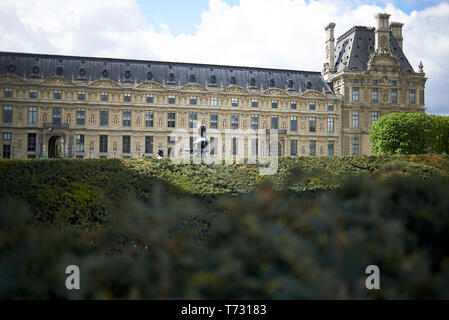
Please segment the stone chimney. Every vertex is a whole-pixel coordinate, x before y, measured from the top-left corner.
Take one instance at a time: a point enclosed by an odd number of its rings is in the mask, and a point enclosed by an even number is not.
[[[335,46],[334,29],[336,25],[335,23],[331,22],[325,27],[326,35],[326,43],[325,41],[326,47],[326,62],[329,66],[329,69],[331,72],[334,71],[335,60],[334,58],[335,54],[334,50]]]
[[[390,15],[385,13],[378,13],[375,17],[377,21],[377,27],[375,31],[375,50],[385,50],[389,51],[390,49],[390,36],[389,19]]]
[[[390,28],[392,33],[393,38],[395,39],[398,45],[402,50],[403,48],[403,42],[402,31],[403,23],[395,22],[393,22],[390,24]]]

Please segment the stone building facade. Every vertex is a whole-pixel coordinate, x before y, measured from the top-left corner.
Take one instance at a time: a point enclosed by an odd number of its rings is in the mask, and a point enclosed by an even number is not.
[[[383,114],[394,111],[411,112],[424,112],[424,87],[426,79],[421,66],[418,73],[414,72],[402,51],[401,23],[388,24],[388,14],[379,14],[377,28],[354,27],[335,41],[333,33],[335,23],[326,27],[326,61],[322,73],[316,72],[167,62],[78,57],[2,52],[0,56],[1,156],[5,158],[122,158],[155,157],[158,148],[162,148],[166,155],[173,157],[188,156],[199,124],[205,124],[211,139],[211,158],[241,158],[274,154],[285,156],[306,156],[365,154],[370,152],[368,136],[370,126]]]

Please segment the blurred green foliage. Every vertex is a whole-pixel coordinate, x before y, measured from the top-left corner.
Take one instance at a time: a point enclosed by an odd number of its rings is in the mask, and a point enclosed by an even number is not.
[[[373,125],[370,131],[369,141],[371,142],[371,147],[373,155],[416,154],[425,154],[429,153],[444,154],[449,154],[449,117],[422,113],[391,113],[383,116]]]
[[[448,157],[435,155],[418,156],[281,158],[278,173],[273,176],[260,176],[254,165],[176,165],[167,160],[60,160],[0,161],[0,299],[41,299],[56,298],[79,299],[201,299],[396,299],[449,298],[449,202]],[[73,263],[81,269],[81,290],[65,289],[65,267]],[[365,268],[372,264],[379,266],[381,274],[380,290],[367,290]]]

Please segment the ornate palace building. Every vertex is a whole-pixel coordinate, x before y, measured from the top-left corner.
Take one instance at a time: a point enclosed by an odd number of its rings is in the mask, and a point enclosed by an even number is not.
[[[326,26],[326,60],[322,73],[318,72],[182,63],[0,52],[0,101],[1,157],[6,158],[48,158],[59,157],[76,158],[155,157],[158,148],[162,148],[166,155],[173,156],[177,139],[172,137],[174,130],[187,132],[188,144],[192,145],[198,123],[206,124],[211,142],[211,157],[230,156],[240,158],[251,156],[264,156],[275,152],[281,156],[370,154],[368,138],[370,127],[383,114],[391,112],[424,112],[424,89],[426,80],[421,63],[418,72],[414,71],[403,52],[402,23],[389,23],[389,14],[377,14],[377,28],[355,26],[334,41],[334,23]],[[267,133],[259,136],[257,132]]]

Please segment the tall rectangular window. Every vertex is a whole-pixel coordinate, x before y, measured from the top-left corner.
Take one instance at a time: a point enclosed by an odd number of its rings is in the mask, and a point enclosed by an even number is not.
[[[334,141],[328,141],[328,156],[333,156],[334,154]]]
[[[231,129],[238,129],[238,115],[236,114],[231,114]]]
[[[232,138],[232,155],[237,155],[238,153],[238,142],[237,138],[233,137],[235,138]]]
[[[131,110],[123,110],[123,126],[126,127],[132,126],[131,125]]]
[[[272,100],[272,108],[278,108],[278,100]]]
[[[3,142],[3,158],[10,158],[11,156],[11,147],[10,143],[12,138],[12,134],[9,132],[3,132],[2,136]]]
[[[100,138],[99,145],[99,152],[102,153],[107,153],[108,151],[108,136],[106,135],[100,135],[99,140]]]
[[[335,118],[331,117],[329,118],[328,119],[328,133],[333,133],[334,131],[334,119]]]
[[[316,118],[314,117],[309,117],[309,132],[315,132],[316,130]]]
[[[131,102],[131,94],[129,93],[124,93],[124,102]]]
[[[190,96],[190,105],[196,105],[197,103],[197,97],[195,96]]]
[[[27,139],[28,145],[28,149],[27,147],[28,152],[36,152],[36,133],[28,133],[28,141]]]
[[[357,110],[353,110],[355,111],[352,111],[353,124],[353,128],[359,128],[359,111]]]
[[[171,136],[167,136],[167,144],[170,145],[175,145],[176,143],[176,138]],[[193,147],[193,137],[189,137],[191,138],[191,150]]]
[[[4,96],[9,98],[12,97],[13,97],[13,89],[11,88],[5,88],[4,91]]]
[[[216,150],[217,146],[216,147],[217,141],[215,137],[211,137],[210,140],[210,155],[214,155],[216,154]]]
[[[153,136],[146,136],[145,139],[145,153],[153,153]]]
[[[218,104],[218,98],[216,97],[211,97],[211,106],[217,106]]]
[[[309,144],[309,155],[311,156],[315,156],[316,154],[316,141],[310,141]]]
[[[391,94],[391,102],[393,103],[397,103],[397,89],[392,89]]]
[[[316,107],[315,102],[310,102],[309,105],[309,110],[315,110],[316,108],[315,109],[315,105]]]
[[[291,144],[290,149],[291,156],[296,156],[297,154],[297,142],[299,141],[295,140],[291,140]]]
[[[62,92],[59,90],[54,90],[53,95],[54,93],[54,99],[62,99]]]
[[[154,127],[154,112],[152,111],[146,111],[145,114],[145,126],[148,127]]]
[[[373,88],[372,91],[372,102],[376,102],[377,104],[378,100],[378,88]]]
[[[84,91],[79,91],[78,94],[78,100],[83,101],[84,101],[86,96],[86,92]]]
[[[76,135],[76,152],[84,152],[84,135]]]
[[[168,103],[171,104],[175,104],[175,96],[173,95],[169,95],[168,98]]]
[[[210,128],[213,129],[218,129],[218,114],[211,114],[210,117]]]
[[[291,116],[290,121],[290,129],[291,131],[295,131],[296,133],[297,129],[297,116]]]
[[[258,115],[251,115],[251,128],[254,130],[258,130],[258,126],[259,120],[258,122],[259,118]]]
[[[334,103],[328,103],[328,111],[334,111],[333,104]]]
[[[154,102],[154,98],[152,94],[147,94],[146,97],[146,103],[152,103]]]
[[[28,107],[28,123],[31,124],[37,124],[37,107]]]
[[[193,146],[194,138],[193,137],[189,137],[189,148],[192,152],[193,150]]]
[[[131,137],[129,136],[123,136],[122,139],[122,152],[125,153],[130,153],[131,145]]]
[[[58,125],[60,125],[62,121],[62,109],[58,107],[54,107],[56,108],[53,108],[53,124]]]
[[[237,107],[238,105],[238,98],[232,98],[231,103],[233,107]]]
[[[253,108],[257,108],[258,106],[258,99],[252,99],[251,104]]]
[[[106,92],[101,92],[101,101],[106,102],[109,100],[109,94]]]
[[[5,145],[4,143],[3,148],[3,158],[11,158],[11,145]]]
[[[189,113],[189,128],[196,128],[197,126],[197,113]]]
[[[29,98],[30,98],[34,99],[37,98],[37,90],[35,89],[30,89],[29,94]]]
[[[258,156],[259,152],[258,151],[259,146],[259,142],[258,138],[255,138],[251,139],[251,152],[252,156]]]
[[[374,124],[378,119],[378,111],[373,111],[372,114],[372,124]]]
[[[77,125],[85,125],[85,109],[77,109],[77,114],[76,121]]]
[[[277,130],[278,128],[278,116],[271,116],[271,129],[273,129]]]
[[[359,139],[357,138],[353,138],[352,143],[353,148],[352,148],[353,150],[352,154],[354,155],[358,155],[359,153]]]
[[[413,89],[414,90],[410,90],[409,94],[409,98],[410,104],[414,104],[416,103],[415,96],[415,90]]]
[[[3,111],[3,122],[6,123],[12,123],[12,106],[4,106]]]
[[[108,113],[108,109],[101,109],[100,112],[100,126],[108,126],[108,119],[109,121]]]
[[[295,101],[291,101],[290,103],[291,109],[297,109],[297,102]]]
[[[168,121],[167,126],[170,128],[175,128],[176,122],[176,116],[175,112],[168,112],[168,119],[167,117]]]
[[[355,88],[351,89],[353,90],[353,101],[355,102],[359,101],[359,88]]]

